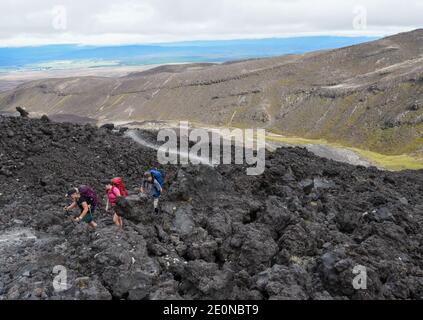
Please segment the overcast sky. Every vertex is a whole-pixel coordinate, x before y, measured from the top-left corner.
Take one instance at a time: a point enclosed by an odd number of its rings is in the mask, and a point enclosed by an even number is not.
[[[417,0],[263,0],[65,0],[0,0],[0,46],[14,46],[56,43],[107,44],[166,42],[173,41],[248,38],[279,37],[298,35],[386,35],[423,27],[423,0]]]

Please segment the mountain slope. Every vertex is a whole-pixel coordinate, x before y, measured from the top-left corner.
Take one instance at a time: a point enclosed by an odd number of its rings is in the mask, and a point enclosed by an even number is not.
[[[0,95],[0,110],[13,110],[17,106],[23,106],[31,111],[41,114],[76,114],[95,118],[103,122],[134,120],[189,120],[201,123],[229,126],[260,126],[280,133],[308,138],[318,138],[388,154],[423,154],[423,28],[372,42],[335,50],[265,59],[244,61],[217,65],[197,65],[168,66],[119,78],[87,77],[33,81]]]

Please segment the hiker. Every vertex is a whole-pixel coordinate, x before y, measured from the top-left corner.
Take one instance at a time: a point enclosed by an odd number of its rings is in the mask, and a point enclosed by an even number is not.
[[[139,192],[147,194],[153,198],[154,211],[157,215],[159,212],[158,203],[159,205],[159,199],[163,191],[163,187],[164,183],[161,173],[157,169],[153,169],[144,173],[144,178]]]
[[[83,222],[87,224],[94,229],[97,227],[97,224],[95,223],[93,214],[95,210],[97,203],[97,197],[94,191],[90,188],[85,186],[81,186],[80,188],[75,188],[70,190],[67,194],[68,198],[69,196],[73,202],[72,204],[63,209],[67,212],[72,210],[78,206],[80,210],[80,215],[73,220],[76,222]]]
[[[128,194],[121,178],[118,177],[113,179],[112,178],[111,182],[106,185],[106,189],[108,200],[107,198],[108,203],[107,201],[106,211],[107,211],[110,204],[114,212],[113,213],[113,220],[114,224],[121,228],[123,228],[123,219],[122,217],[116,209],[116,198],[119,197],[126,197]]]

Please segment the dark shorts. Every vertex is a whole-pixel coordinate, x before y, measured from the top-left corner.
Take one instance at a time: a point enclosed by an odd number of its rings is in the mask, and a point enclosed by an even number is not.
[[[123,216],[119,211],[116,206],[115,204],[113,207],[112,205],[112,208],[115,214],[120,217],[124,217]]]
[[[90,210],[87,214],[81,221],[88,224],[89,223],[90,223],[94,220],[94,216],[93,216],[95,209],[95,208],[91,209]]]

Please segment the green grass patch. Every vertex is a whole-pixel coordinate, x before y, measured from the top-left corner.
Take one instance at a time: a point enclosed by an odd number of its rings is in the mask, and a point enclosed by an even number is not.
[[[411,156],[406,154],[400,155],[385,155],[378,153],[366,150],[355,148],[347,148],[354,151],[364,158],[367,159],[379,167],[381,167],[391,171],[412,170],[418,170],[423,169],[423,158],[419,158]]]
[[[356,153],[364,159],[376,166],[390,171],[413,170],[418,170],[423,169],[423,158],[414,157],[406,154],[398,155],[386,155],[371,151],[342,145],[338,143],[329,142],[324,139],[309,139],[297,137],[284,136],[273,134],[268,134],[266,139],[270,141],[302,146],[310,144],[318,144],[325,145],[337,148],[342,148],[350,150]]]
[[[271,134],[267,134],[266,139],[271,141],[289,144],[296,145],[318,144],[319,144],[330,145],[328,144],[330,143],[323,139],[311,139],[296,137],[289,136],[285,136],[269,133]]]
[[[294,83],[295,82],[291,79],[281,79],[277,81],[277,85],[280,86],[288,86]]]

